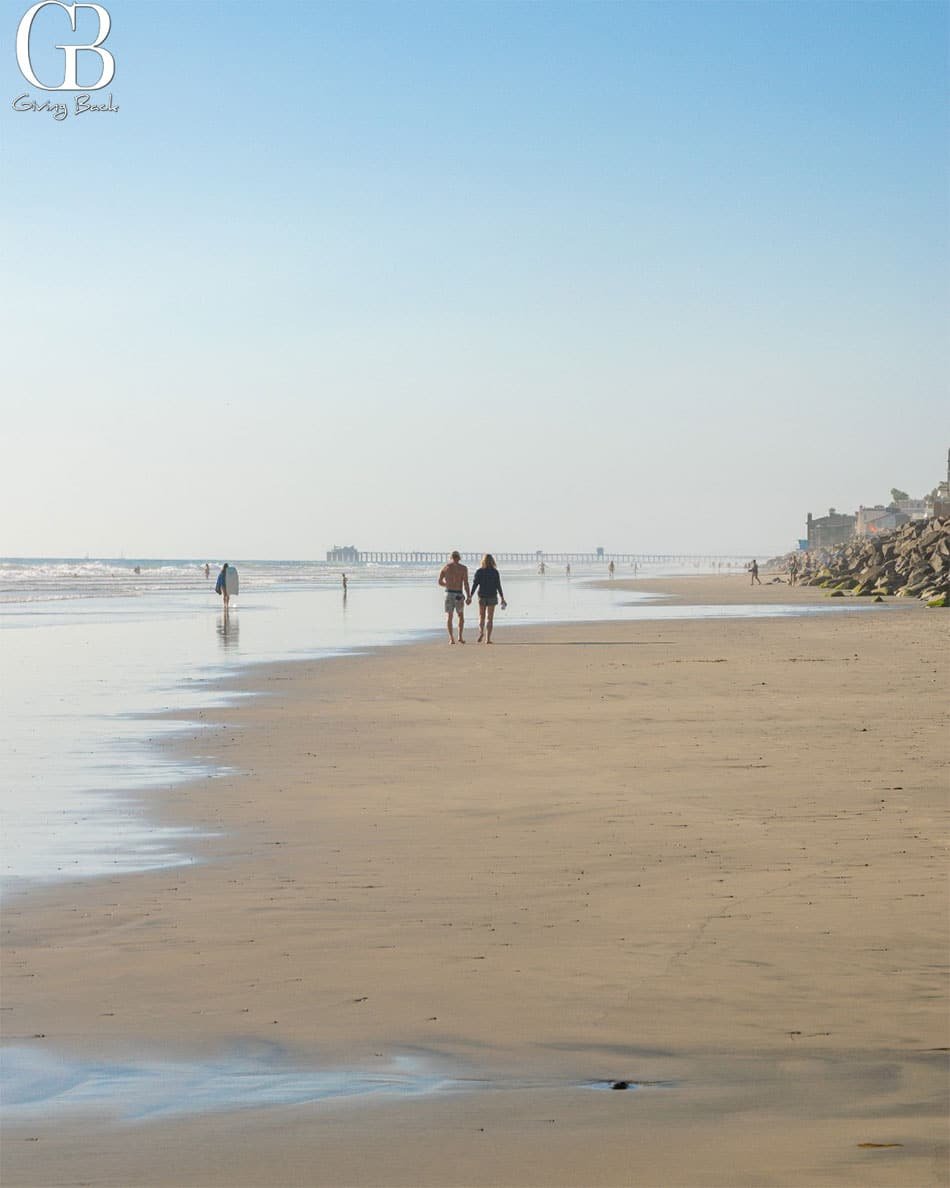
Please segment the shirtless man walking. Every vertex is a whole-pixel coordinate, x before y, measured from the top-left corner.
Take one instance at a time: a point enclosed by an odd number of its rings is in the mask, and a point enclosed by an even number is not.
[[[470,594],[468,568],[461,563],[460,554],[457,550],[452,552],[451,559],[442,569],[438,578],[438,584],[446,590],[445,601],[445,610],[447,617],[447,629],[451,644],[456,642],[453,630],[453,614],[458,613],[458,642],[464,644],[463,632],[464,626],[464,608],[466,604],[466,598],[470,598]]]

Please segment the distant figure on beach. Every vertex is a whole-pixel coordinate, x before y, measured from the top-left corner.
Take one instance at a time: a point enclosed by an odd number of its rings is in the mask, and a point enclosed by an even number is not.
[[[463,632],[464,628],[464,610],[466,599],[471,600],[471,592],[469,586],[468,568],[461,563],[460,553],[456,550],[452,552],[450,561],[440,571],[438,584],[446,590],[444,607],[447,617],[447,629],[451,644],[456,643],[453,627],[453,613],[458,615],[458,642],[464,644]]]
[[[230,596],[227,589],[226,578],[228,563],[225,561],[218,576],[215,587],[215,593],[222,596],[224,609],[227,613],[229,606],[229,600]]]
[[[789,585],[795,585],[797,581],[799,564],[798,558],[796,556],[792,556],[789,562],[788,568],[789,580]]]
[[[571,566],[569,562],[566,566],[566,575],[569,579],[571,575]]]
[[[757,560],[753,559],[750,564],[749,568],[751,576],[751,580],[750,585],[753,585],[757,583],[761,585],[761,581],[759,577],[759,570]]]
[[[344,596],[346,596],[348,587],[348,582],[347,577],[345,573],[341,575],[342,577],[342,588]]]
[[[482,559],[480,568],[475,573],[467,603],[470,604],[477,590],[479,595],[479,631],[477,642],[484,641],[491,645],[494,613],[499,600],[503,610],[507,605],[502,588],[501,579],[492,554],[486,553]]]
[[[141,567],[137,565],[134,568],[134,573],[138,575],[141,574]]]
[[[542,560],[539,565],[539,573],[542,577],[545,574],[546,568],[545,564]]]
[[[205,563],[204,568],[204,575],[207,580],[210,576],[210,567],[209,563]]]
[[[608,565],[608,573],[611,580],[614,576],[615,572],[615,565],[613,560],[611,560]]]

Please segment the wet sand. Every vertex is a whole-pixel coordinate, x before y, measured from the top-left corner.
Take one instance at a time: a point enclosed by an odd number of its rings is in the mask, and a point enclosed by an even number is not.
[[[448,647],[442,640],[336,660],[256,668],[243,683],[267,695],[203,717],[220,725],[179,742],[241,772],[170,790],[161,800],[165,819],[209,830],[199,866],[39,890],[4,907],[2,1034],[7,1046],[103,1061],[186,1060],[217,1062],[255,1051],[291,1068],[374,1070],[401,1055],[467,1084],[420,1097],[359,1097],[141,1121],[55,1110],[4,1127],[3,1185],[924,1185],[949,1183],[946,1141],[948,1016],[947,743],[944,689],[950,616],[897,599],[879,608],[806,618],[579,624],[511,631],[500,614],[495,646]],[[828,606],[821,590],[747,586],[747,576],[654,583],[689,603],[792,602]],[[643,1085],[623,1092],[604,1087],[619,1078]]]

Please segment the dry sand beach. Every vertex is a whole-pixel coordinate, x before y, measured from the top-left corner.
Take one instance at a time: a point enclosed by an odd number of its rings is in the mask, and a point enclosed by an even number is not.
[[[263,1052],[293,1068],[370,1074],[402,1056],[454,1083],[427,1096],[367,1096],[132,1121],[54,1111],[4,1127],[3,1185],[937,1185],[947,1183],[948,950],[946,661],[949,615],[897,600],[880,607],[795,618],[577,624],[512,631],[500,615],[494,647],[449,648],[443,639],[353,657],[256,668],[242,679],[267,695],[203,716],[220,724],[199,746],[239,773],[176,788],[161,799],[166,818],[208,830],[197,866],[43,889],[9,902],[3,914],[3,1036],[5,1045],[98,1060],[226,1060],[236,1052]],[[750,593],[745,576],[641,583],[695,603],[779,601],[828,606],[820,590],[765,586]]]

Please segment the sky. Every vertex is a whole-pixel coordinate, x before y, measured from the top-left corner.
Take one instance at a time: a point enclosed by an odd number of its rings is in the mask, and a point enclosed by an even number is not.
[[[892,485],[921,496],[945,476],[949,432],[948,3],[573,3],[106,0],[116,77],[89,98],[120,110],[74,114],[77,91],[41,91],[18,68],[15,33],[30,0],[0,0],[0,501],[0,556],[319,558],[335,543],[367,549],[564,550],[777,554],[804,536],[804,516],[888,501]],[[39,82],[55,87],[64,80],[64,44],[93,41],[99,17],[47,6],[33,24],[30,59]],[[66,104],[67,118],[13,107],[22,100]],[[99,58],[82,51],[79,85],[99,80]]]

